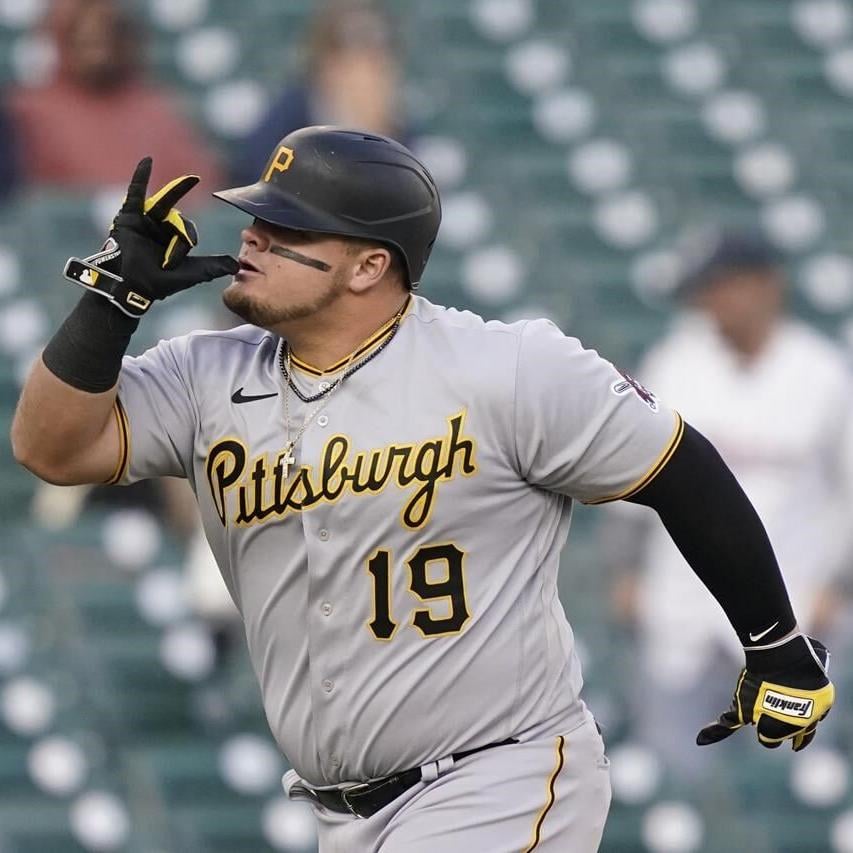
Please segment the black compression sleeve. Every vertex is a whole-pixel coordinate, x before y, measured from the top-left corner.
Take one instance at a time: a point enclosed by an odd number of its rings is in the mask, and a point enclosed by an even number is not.
[[[765,645],[783,637],[795,627],[796,622],[780,570],[762,522],[741,487],[712,444],[692,427],[686,424],[682,440],[668,463],[652,481],[629,500],[655,509],[673,540],[691,567],[721,605],[745,647]]]
[[[113,306],[104,298],[92,293],[85,293],[44,349],[42,359],[46,367],[65,383],[84,391],[98,393],[107,391],[115,385],[121,368],[122,358],[139,321],[124,314]]]

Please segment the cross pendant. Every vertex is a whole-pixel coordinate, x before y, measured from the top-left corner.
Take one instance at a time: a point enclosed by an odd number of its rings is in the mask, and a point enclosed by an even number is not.
[[[286,481],[289,475],[290,467],[295,464],[296,460],[292,453],[293,449],[294,443],[290,442],[285,447],[280,458],[280,461],[282,465],[283,473],[283,479]]]

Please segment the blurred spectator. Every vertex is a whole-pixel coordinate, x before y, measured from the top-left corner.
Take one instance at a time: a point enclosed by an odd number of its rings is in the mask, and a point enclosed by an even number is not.
[[[333,0],[325,4],[313,21],[307,43],[306,67],[300,80],[282,92],[256,130],[240,143],[232,177],[236,183],[247,184],[255,181],[275,144],[286,134],[303,126],[329,124],[356,127],[394,137],[406,143],[410,133],[401,114],[400,93],[400,47],[390,19],[376,3],[369,0]]]
[[[682,305],[669,333],[650,350],[637,372],[638,378],[713,442],[739,480],[763,520],[786,580],[801,627],[826,638],[840,602],[834,587],[850,568],[853,555],[848,509],[853,492],[853,414],[849,397],[850,372],[845,354],[831,341],[785,313],[785,281],[779,258],[762,237],[749,233],[707,232],[684,248],[682,281],[676,295]],[[697,729],[709,721],[709,710],[729,705],[732,673],[743,665],[743,653],[719,606],[709,597],[663,529],[646,510],[624,503],[610,511],[620,515],[619,523],[607,525],[608,562],[619,569],[614,598],[618,614],[636,629],[639,664],[635,700],[631,709],[638,735],[657,751],[675,773],[688,778],[697,776],[712,753],[693,746]]]
[[[41,27],[57,48],[57,66],[49,82],[38,87],[20,87],[10,93],[10,108],[21,142],[24,176],[30,183],[72,188],[125,185],[137,161],[146,154],[154,157],[153,188],[181,174],[192,173],[202,176],[202,191],[192,194],[197,202],[223,183],[217,159],[182,114],[174,94],[146,80],[143,68],[144,34],[125,6],[113,0],[55,0]]]
[[[20,152],[13,124],[5,103],[0,103],[0,201],[5,200],[20,183]]]

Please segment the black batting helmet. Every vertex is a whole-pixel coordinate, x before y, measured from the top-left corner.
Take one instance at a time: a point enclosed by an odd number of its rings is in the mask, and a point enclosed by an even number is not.
[[[311,126],[294,131],[283,138],[273,151],[257,182],[251,185],[215,192],[214,196],[263,221],[289,228],[368,239],[398,250],[405,264],[409,283],[413,288],[419,283],[438,230],[441,214],[438,190],[428,170],[406,147],[390,138],[371,133],[328,126]]]

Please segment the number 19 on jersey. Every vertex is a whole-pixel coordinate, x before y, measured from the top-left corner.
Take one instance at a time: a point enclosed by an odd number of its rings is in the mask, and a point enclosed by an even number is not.
[[[411,623],[426,639],[460,633],[471,617],[466,598],[464,563],[466,554],[452,543],[420,546],[405,562],[409,572],[409,591],[426,607],[414,607],[411,616]],[[366,625],[377,640],[388,641],[393,638],[400,624],[392,612],[392,555],[389,550],[380,549],[368,560],[367,571],[372,578],[373,617]],[[433,576],[440,573],[440,580]]]

